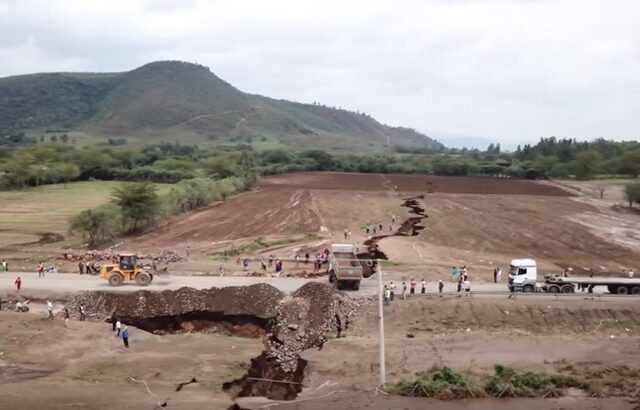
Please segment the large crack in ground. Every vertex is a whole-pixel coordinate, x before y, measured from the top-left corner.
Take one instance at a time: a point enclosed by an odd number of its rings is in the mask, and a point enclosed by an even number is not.
[[[388,234],[370,236],[363,244],[366,248],[366,252],[362,252],[357,255],[359,259],[375,259],[388,260],[387,255],[379,248],[379,242],[383,239],[395,236],[417,236],[421,230],[425,229],[425,226],[421,224],[424,219],[428,218],[428,216],[420,205],[418,200],[424,199],[424,194],[404,199],[401,206],[409,208],[410,213],[416,215],[405,220],[395,232]],[[369,278],[375,271],[375,264],[369,269],[364,271],[364,276]]]
[[[321,349],[331,331],[338,337],[347,329],[357,309],[357,303],[347,295],[325,284],[313,282],[304,285],[289,297],[272,286],[265,284],[217,289],[197,290],[190,288],[162,292],[140,291],[126,294],[109,292],[85,292],[75,297],[70,304],[70,309],[77,309],[80,303],[84,303],[89,317],[111,319],[113,311],[122,323],[159,335],[196,332],[255,338],[260,338],[264,345],[264,351],[251,361],[251,365],[246,375],[238,379],[225,382],[222,387],[235,398],[241,396],[262,396],[277,400],[293,400],[303,388],[304,374],[307,362],[299,357],[304,350],[315,348]]]

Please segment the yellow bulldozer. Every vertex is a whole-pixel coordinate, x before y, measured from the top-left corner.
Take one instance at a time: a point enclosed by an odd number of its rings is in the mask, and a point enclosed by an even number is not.
[[[138,286],[146,286],[150,284],[153,279],[153,274],[148,272],[141,266],[137,265],[137,258],[135,254],[119,254],[119,264],[104,264],[100,266],[100,278],[107,280],[111,286],[119,286],[125,282],[135,281]]]

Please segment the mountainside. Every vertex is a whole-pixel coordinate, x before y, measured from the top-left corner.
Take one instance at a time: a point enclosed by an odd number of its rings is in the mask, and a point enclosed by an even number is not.
[[[66,129],[105,137],[114,136],[133,137],[147,140],[170,137],[185,143],[208,141],[219,143],[238,141],[268,141],[293,148],[360,149],[366,151],[388,147],[405,146],[438,150],[443,147],[440,143],[412,129],[387,126],[364,114],[318,105],[303,104],[243,93],[214,75],[204,66],[181,62],[169,61],[151,63],[134,70],[122,73],[61,73],[37,74],[0,78],[0,132],[23,130]]]

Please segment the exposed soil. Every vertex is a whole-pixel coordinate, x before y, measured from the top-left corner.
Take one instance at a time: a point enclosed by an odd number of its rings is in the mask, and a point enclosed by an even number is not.
[[[268,325],[268,319],[253,315],[226,315],[221,312],[199,311],[191,311],[183,314],[175,315],[154,316],[149,318],[127,317],[126,323],[151,333],[162,335],[168,334],[198,332],[199,333],[212,333],[230,336],[234,336],[252,338],[259,338],[264,336]]]
[[[302,390],[303,386],[304,372],[307,362],[303,359],[299,358],[295,359],[295,372],[285,371],[275,358],[270,356],[265,351],[259,356],[252,359],[250,368],[245,376],[240,379],[223,383],[223,389],[234,397],[242,397],[261,396],[276,400],[294,400]]]
[[[319,189],[357,191],[387,191],[386,181],[390,181],[392,188],[399,192],[458,193],[516,195],[569,196],[574,196],[570,193],[559,188],[530,181],[522,180],[473,177],[447,177],[427,175],[361,174],[353,173],[312,172],[288,175],[267,177],[261,179],[260,188]]]

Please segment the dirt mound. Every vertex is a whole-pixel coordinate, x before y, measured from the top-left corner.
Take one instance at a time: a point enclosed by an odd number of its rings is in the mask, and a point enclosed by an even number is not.
[[[80,303],[85,303],[87,315],[95,318],[102,319],[110,317],[113,311],[117,312],[118,317],[125,323],[160,317],[184,315],[195,312],[218,312],[232,316],[245,315],[263,317],[269,316],[278,303],[286,295],[275,287],[265,284],[256,284],[251,286],[241,287],[235,287],[215,288],[200,290],[184,287],[174,291],[168,290],[157,292],[142,290],[131,293],[121,293],[97,291],[82,293],[74,297],[70,305],[72,309],[77,309]]]

